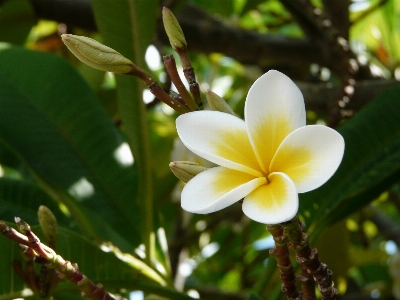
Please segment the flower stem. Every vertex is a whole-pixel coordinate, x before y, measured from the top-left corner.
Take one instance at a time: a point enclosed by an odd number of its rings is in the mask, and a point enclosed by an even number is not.
[[[298,216],[296,216],[291,220],[281,224],[284,229],[284,234],[289,240],[289,246],[295,250],[296,254],[296,260],[307,272],[312,275],[318,284],[318,288],[322,295],[322,300],[334,300],[339,292],[334,288],[334,284],[332,280],[332,271],[327,268],[327,265],[321,262],[318,257],[318,252],[316,248],[311,248],[308,243],[308,236],[304,231],[305,225],[299,221]],[[310,289],[309,283],[307,283],[307,292],[311,292]]]
[[[306,300],[316,300],[315,286],[315,282],[313,277],[307,270],[303,265],[302,268],[302,273],[297,276],[297,280],[301,282],[302,287],[303,299]]]
[[[178,112],[183,113],[189,112],[188,108],[180,103],[175,101],[172,97],[167,94],[148,72],[138,67],[129,73],[123,75],[133,76],[139,78],[149,89],[152,94]]]
[[[193,96],[198,107],[201,109],[203,108],[203,104],[201,99],[199,86],[196,80],[196,77],[194,69],[192,65],[186,48],[182,49],[179,49],[177,52],[181,60],[184,75],[188,82],[190,86],[190,90]]]
[[[168,55],[163,57],[164,64],[167,71],[171,79],[184,101],[191,111],[199,110],[198,109],[198,107],[196,103],[184,85],[178,73],[176,63],[174,58],[173,55]]]
[[[289,249],[287,245],[287,237],[283,235],[283,227],[279,225],[267,225],[267,229],[271,234],[275,242],[275,248],[270,250],[270,254],[275,256],[277,261],[277,265],[280,271],[280,276],[282,280],[282,291],[287,294],[288,300],[301,300],[301,293],[298,292],[296,286],[296,278],[294,274],[294,269],[289,257]]]

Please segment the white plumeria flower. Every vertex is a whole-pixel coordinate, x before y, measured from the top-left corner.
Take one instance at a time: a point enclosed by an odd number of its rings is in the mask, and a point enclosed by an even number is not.
[[[270,71],[258,79],[251,87],[247,96],[245,107],[245,121],[232,115],[214,111],[198,111],[184,114],[177,118],[176,123],[179,136],[186,147],[196,154],[218,165],[200,173],[187,183],[182,192],[181,205],[184,210],[195,213],[211,213],[224,208],[244,198],[242,209],[248,217],[260,223],[275,224],[291,220],[298,212],[298,194],[314,190],[326,182],[338,168],[344,153],[344,141],[341,135],[329,127],[318,125],[306,126],[306,120],[303,96],[297,86],[285,75],[277,71]]]

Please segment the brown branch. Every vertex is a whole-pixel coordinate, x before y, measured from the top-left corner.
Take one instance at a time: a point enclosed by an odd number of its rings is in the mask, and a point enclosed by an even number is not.
[[[332,83],[328,82],[320,83],[296,82],[297,85],[303,94],[305,100],[306,108],[309,110],[313,110],[322,113],[327,113],[336,105],[337,99],[339,99],[342,92],[342,85],[338,83]],[[396,80],[366,80],[362,81],[358,81],[355,85],[355,92],[352,100],[348,107],[354,111],[357,111],[367,104],[375,97],[390,87],[400,84],[400,82]]]
[[[235,59],[244,64],[252,64],[264,66],[273,61],[276,64],[287,64],[289,60],[291,65],[304,66],[313,62],[324,64],[324,58],[321,51],[318,46],[308,40],[296,39],[275,35],[267,35],[247,30],[234,26],[229,26],[217,19],[211,16],[204,11],[194,6],[187,5],[177,16],[179,22],[185,35],[188,46],[188,50],[207,54],[215,52],[224,54]],[[160,21],[157,28],[157,38],[167,46],[169,42]]]
[[[298,217],[297,216],[289,221],[281,224],[284,229],[284,234],[288,237],[290,246],[293,247],[296,252],[296,259],[299,264],[306,269],[308,273],[310,273],[318,284],[318,288],[322,296],[322,300],[335,300],[338,292],[334,287],[332,279],[332,273],[325,264],[320,261],[318,257],[318,252],[316,248],[311,248],[308,243],[308,235],[304,233],[300,225]],[[303,223],[302,225],[303,229],[305,227]]]
[[[40,262],[44,261],[48,267],[57,270],[60,274],[63,277],[68,281],[73,283],[81,290],[84,297],[97,300],[110,300],[114,299],[111,295],[104,291],[102,285],[96,285],[91,281],[78,269],[77,265],[73,265],[68,261],[64,260],[61,256],[56,253],[50,248],[40,242],[40,241],[32,231],[23,224],[24,222],[20,218],[16,218],[19,228],[23,227],[24,234],[17,232],[14,228],[7,226],[4,222],[0,221],[0,232],[9,239],[25,246],[33,250],[36,255],[35,261]],[[32,282],[28,278],[33,279],[34,274],[29,273],[27,277],[32,287],[36,288],[36,282]]]
[[[324,9],[327,14],[332,22],[333,26],[338,30],[340,36],[348,40],[349,36],[350,21],[349,18],[349,8],[350,0],[338,0],[334,1],[328,0],[322,0],[324,7]]]
[[[369,218],[377,227],[381,235],[388,240],[392,240],[396,243],[397,247],[400,247],[400,227],[398,223],[393,220],[384,212],[378,208],[371,205],[365,208],[365,212]]]
[[[289,63],[296,65],[305,65],[315,62],[323,65],[330,60],[322,56],[322,52],[317,45],[308,40],[294,39],[286,38],[281,36],[265,35],[235,27],[228,26],[224,23],[212,17],[197,7],[188,5],[177,17],[182,28],[189,46],[189,50],[205,53],[219,52],[235,59],[244,64],[264,65],[268,61],[285,64]],[[89,0],[30,0],[38,17],[64,23],[71,27],[79,27],[93,31],[97,30],[94,19]],[[169,42],[162,23],[160,19],[157,29],[157,39],[165,45],[169,46]]]
[[[287,300],[298,300],[302,299],[302,295],[297,291],[296,282],[296,277],[294,274],[294,269],[289,257],[289,249],[287,245],[287,237],[283,235],[283,228],[279,225],[267,225],[267,229],[273,237],[275,244],[275,248],[270,250],[270,254],[274,256],[277,261],[277,265],[280,271],[280,277],[282,281],[282,291],[287,294]]]
[[[90,0],[30,0],[34,10],[38,18],[53,20],[58,22],[67,24],[68,26],[79,27],[90,30],[94,31],[98,30],[95,23],[92,6]]]

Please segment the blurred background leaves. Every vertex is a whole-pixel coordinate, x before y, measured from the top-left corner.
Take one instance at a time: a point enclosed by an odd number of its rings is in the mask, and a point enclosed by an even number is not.
[[[241,212],[240,204],[210,215],[190,215],[179,207],[179,193],[182,186],[169,171],[168,165],[176,136],[174,120],[177,114],[153,97],[141,83],[130,77],[115,76],[84,66],[64,48],[59,36],[67,32],[91,37],[112,47],[151,73],[167,91],[172,87],[161,64],[161,56],[172,53],[160,19],[162,6],[167,5],[176,15],[186,36],[192,62],[202,91],[210,88],[227,101],[238,115],[242,116],[246,94],[254,80],[271,68],[282,71],[296,81],[305,96],[308,124],[327,124],[339,100],[343,100],[343,85],[354,79],[355,93],[342,111],[344,118],[336,128],[346,139],[346,150],[342,165],[332,179],[321,188],[300,196],[300,213],[320,254],[332,269],[342,299],[392,299],[397,296],[393,291],[400,280],[387,271],[395,259],[400,240],[400,104],[398,100],[400,71],[400,3],[395,0],[336,1],[332,6],[329,1],[245,0],[224,1],[194,0],[187,1],[93,0],[56,1],[52,0],[1,0],[0,9],[0,218],[9,222],[16,214],[32,224],[37,224],[37,208],[44,203],[57,217],[61,232],[58,247],[65,258],[79,264],[84,272],[126,298],[136,289],[176,299],[185,295],[157,288],[161,282],[172,288],[208,299],[281,299],[280,284],[274,261],[267,251],[274,245],[263,225],[248,220]],[[8,240],[0,239],[2,258],[0,262],[0,299],[23,297],[23,283],[12,271],[12,261],[20,255]],[[78,299],[80,293],[72,286],[60,284],[55,291],[56,299]],[[159,281],[147,275],[140,277],[139,266],[127,263],[127,257],[143,260]],[[352,58],[360,70],[356,74],[350,73],[348,63]],[[346,44],[337,37],[349,38],[348,51]],[[175,151],[174,158],[188,154]]]

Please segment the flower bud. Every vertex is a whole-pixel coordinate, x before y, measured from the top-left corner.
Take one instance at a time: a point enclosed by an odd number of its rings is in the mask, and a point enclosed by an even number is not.
[[[205,94],[206,94],[206,97],[211,109],[215,111],[218,111],[226,113],[233,115],[235,115],[235,114],[231,108],[226,102],[226,101],[210,90],[207,90]]]
[[[94,68],[105,71],[113,72],[117,74],[126,74],[137,68],[132,62],[113,49],[102,44],[92,39],[87,37],[68,34],[62,34],[61,37],[64,43],[75,56],[84,63]]]
[[[169,166],[174,175],[179,179],[186,183],[198,174],[203,171],[207,169],[207,168],[200,165],[194,162],[186,161],[174,161],[169,164]]]
[[[40,225],[44,234],[44,235],[49,242],[50,243],[52,243],[56,241],[58,233],[57,230],[57,222],[56,218],[50,209],[43,205],[41,205],[38,210],[38,217]]]
[[[17,225],[18,228],[21,233],[26,234],[27,231],[31,231],[31,228],[29,224],[20,218],[18,217],[14,217],[14,220]]]
[[[163,21],[165,30],[169,39],[171,46],[174,50],[178,52],[180,50],[185,50],[187,45],[182,29],[173,13],[168,8],[164,7],[162,13]]]

